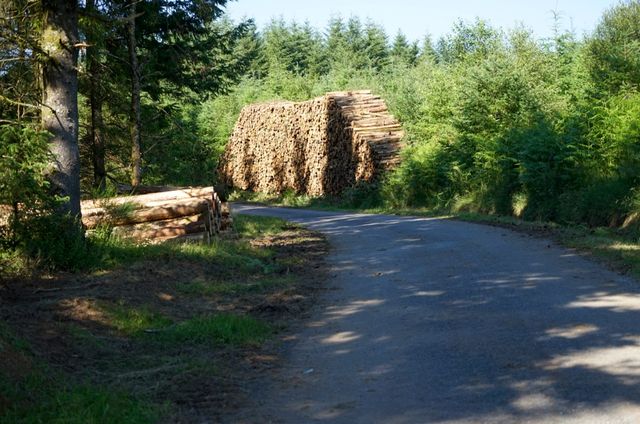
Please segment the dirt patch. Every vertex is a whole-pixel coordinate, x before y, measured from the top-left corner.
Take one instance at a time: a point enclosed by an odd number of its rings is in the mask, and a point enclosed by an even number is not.
[[[208,422],[240,407],[248,396],[245,384],[278,362],[277,341],[260,345],[190,344],[158,344],[154,326],[169,322],[178,323],[196,317],[223,312],[250,316],[267,323],[278,332],[305,315],[319,292],[325,275],[324,257],[328,248],[326,240],[318,233],[291,226],[276,235],[249,240],[250,246],[269,253],[255,269],[240,271],[205,258],[196,260],[168,256],[141,261],[115,270],[88,275],[61,274],[45,279],[5,282],[0,316],[18,337],[26,341],[34,358],[69,376],[72,381],[116,388],[139,394],[159,405],[169,403],[171,412],[166,422]],[[23,366],[12,366],[11,358],[23,358],[6,348],[0,351],[2,372],[18,372]]]

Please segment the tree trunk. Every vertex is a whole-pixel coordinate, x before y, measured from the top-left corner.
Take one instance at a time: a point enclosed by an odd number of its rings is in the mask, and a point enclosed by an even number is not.
[[[130,121],[129,125],[132,146],[131,163],[132,172],[131,177],[131,184],[135,187],[141,184],[141,157],[140,134],[141,125],[140,102],[140,80],[138,59],[136,49],[137,44],[135,30],[136,4],[136,0],[132,0],[129,5],[128,36],[128,46],[131,71],[131,100]]]
[[[77,69],[77,52],[74,46],[77,39],[77,0],[42,0],[43,18],[43,28],[41,42],[41,48],[47,55],[42,66],[43,103],[41,120],[43,129],[51,133],[50,149],[53,155],[54,161],[50,178],[53,194],[65,196],[69,199],[61,207],[61,212],[76,216],[80,216],[80,169],[78,143],[78,115],[77,96],[78,92]]]
[[[90,121],[89,134],[92,155],[93,175],[94,177],[93,186],[101,192],[105,190],[106,186],[105,147],[105,142],[103,132],[103,118],[102,114],[103,96],[100,85],[101,71],[98,48],[97,38],[101,36],[92,30],[88,32],[89,42],[93,45],[86,50],[87,67],[89,75],[89,103],[91,115]],[[89,14],[96,12],[95,4],[95,0],[87,0],[86,5],[86,9]]]

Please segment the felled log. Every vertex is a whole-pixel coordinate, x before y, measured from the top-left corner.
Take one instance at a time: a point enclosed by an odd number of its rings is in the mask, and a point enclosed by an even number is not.
[[[109,210],[104,208],[96,208],[88,210],[86,214],[83,212],[82,221],[86,228],[91,229],[104,222],[116,226],[157,221],[188,216],[197,215],[208,211],[210,207],[210,203],[208,200],[196,198],[198,199],[176,199],[157,205],[150,206],[149,204],[141,208],[122,215],[110,215]]]
[[[118,183],[116,185],[116,192],[119,194],[147,194],[160,192],[173,191],[179,189],[178,187],[165,186],[151,185],[143,185],[133,186],[128,184]]]
[[[158,239],[166,239],[190,234],[201,233],[207,231],[204,216],[197,215],[193,216],[138,224],[118,226],[113,229],[113,234],[117,236],[140,241]]]
[[[220,232],[222,216],[222,203],[212,187],[203,188],[184,188],[168,191],[132,196],[126,196],[107,199],[82,201],[82,216],[83,224],[89,229],[93,229],[101,223],[105,223],[113,227],[113,234],[122,237],[142,241],[161,241],[193,234],[206,234],[201,237],[207,241]]]
[[[331,92],[321,97],[304,102],[271,102],[246,106],[242,111],[227,145],[218,169],[218,174],[225,185],[242,189],[274,193],[281,193],[286,190],[313,195],[336,194],[359,181],[373,181],[383,172],[399,164],[403,133],[399,122],[389,113],[383,100],[367,90],[347,92]]]
[[[125,196],[106,199],[86,200],[82,201],[82,210],[99,207],[103,207],[105,204],[112,205],[119,205],[129,203],[145,205],[155,201],[163,201],[179,199],[183,199],[212,197],[214,192],[213,187],[201,187],[197,188],[183,188],[170,191],[146,194],[134,196]]]

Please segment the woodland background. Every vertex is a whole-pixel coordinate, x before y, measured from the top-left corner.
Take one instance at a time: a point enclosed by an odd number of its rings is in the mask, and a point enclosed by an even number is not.
[[[81,191],[84,198],[113,194],[114,182],[177,185],[212,185],[218,160],[241,108],[248,103],[272,99],[305,100],[333,90],[370,89],[383,96],[407,132],[402,166],[375,183],[351,188],[339,201],[347,207],[426,208],[443,211],[472,211],[586,226],[623,226],[632,232],[640,206],[640,1],[625,1],[605,13],[592,33],[582,36],[563,30],[562,20],[557,16],[553,38],[539,40],[528,28],[497,29],[482,21],[456,23],[446,37],[411,41],[402,34],[387,34],[380,25],[357,18],[334,18],[322,30],[305,24],[276,20],[259,32],[252,21],[232,22],[224,17],[224,1],[114,1],[88,0],[77,7],[79,146]],[[25,205],[0,236],[4,256],[18,251],[43,258],[52,266],[73,267],[75,245],[81,257],[86,248],[85,238],[60,239],[55,197],[45,171],[51,160],[47,134],[42,131],[42,64],[44,60],[42,25],[48,1],[4,0],[0,20],[0,205]]]

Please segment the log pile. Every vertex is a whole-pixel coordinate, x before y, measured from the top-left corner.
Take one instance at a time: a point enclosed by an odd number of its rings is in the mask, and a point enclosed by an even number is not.
[[[391,169],[398,164],[403,132],[399,123],[389,112],[383,100],[369,91],[330,92],[324,96],[304,102],[272,102],[246,106],[241,113],[223,155],[218,171],[219,176],[229,187],[271,193],[280,193],[286,190],[317,196],[328,194],[338,194],[348,187],[360,181],[372,182],[382,171]]]
[[[212,187],[204,188],[186,188],[132,196],[127,196],[96,200],[87,200],[82,202],[82,222],[88,230],[92,230],[103,224],[113,227],[112,234],[138,241],[162,241],[181,238],[201,239],[207,242],[221,231],[223,210],[221,201]]]

